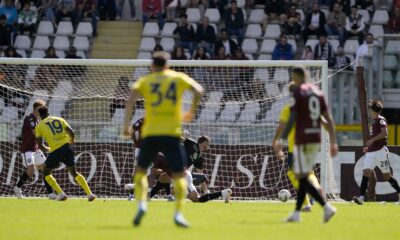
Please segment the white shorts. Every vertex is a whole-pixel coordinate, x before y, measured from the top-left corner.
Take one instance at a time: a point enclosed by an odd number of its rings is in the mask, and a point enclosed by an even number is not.
[[[295,145],[293,156],[294,161],[293,162],[293,167],[295,174],[306,174],[312,172],[314,168],[314,165],[316,161],[316,157],[317,157],[320,150],[320,144],[318,143],[311,143],[309,144]]]
[[[37,165],[45,164],[44,163],[46,159],[43,153],[39,150],[35,152],[30,151],[26,152],[23,154],[25,163],[26,163],[26,166],[34,165],[38,166]]]
[[[193,178],[190,171],[185,171],[186,175],[187,184],[189,192],[195,192],[193,191],[197,192],[197,190],[193,183]]]
[[[380,169],[382,173],[390,173],[390,167],[389,152],[387,148],[388,147],[383,147],[383,148],[377,151],[372,152],[368,152],[365,154],[364,163],[363,169],[368,169],[373,170],[376,166]]]

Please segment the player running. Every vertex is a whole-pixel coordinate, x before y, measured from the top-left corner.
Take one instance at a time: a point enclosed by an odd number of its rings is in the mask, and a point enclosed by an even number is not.
[[[321,136],[321,116],[326,119],[330,142],[330,151],[332,156],[336,155],[338,151],[336,140],[335,125],[326,104],[323,94],[312,84],[306,82],[306,70],[301,67],[295,67],[293,70],[293,79],[297,87],[293,94],[292,101],[290,118],[282,135],[282,139],[286,139],[295,123],[295,146],[293,154],[294,158],[294,171],[299,182],[299,188],[295,211],[290,216],[286,222],[300,222],[300,211],[307,193],[308,193],[324,207],[323,222],[328,222],[335,213],[336,209],[328,203],[314,185],[310,182],[309,177],[312,173],[316,158],[320,150]],[[277,149],[278,151],[282,149],[280,142]]]
[[[45,105],[45,102],[42,100],[36,100],[33,104],[33,109],[32,113],[25,117],[22,128],[21,139],[21,150],[25,162],[27,167],[26,171],[20,176],[17,185],[13,189],[16,196],[20,199],[24,197],[22,193],[21,188],[26,181],[34,175],[35,166],[42,173],[44,163],[46,159],[45,158],[42,151],[41,152],[36,141],[34,129],[38,123],[39,114],[37,110],[40,107]],[[49,184],[48,184],[43,175],[43,179],[49,199],[55,200],[56,196],[53,192],[53,190]]]
[[[372,120],[372,125],[370,131],[370,135],[365,147],[364,148],[365,157],[364,160],[363,175],[361,183],[360,192],[359,196],[353,198],[354,202],[360,205],[363,205],[365,199],[365,195],[368,185],[369,178],[371,175],[375,167],[379,168],[383,175],[384,180],[390,183],[392,187],[396,190],[399,195],[399,201],[400,199],[400,188],[397,180],[393,178],[390,168],[389,152],[386,146],[388,137],[387,122],[385,118],[380,115],[383,108],[383,103],[381,100],[373,99],[369,105],[369,113]]]
[[[69,172],[75,180],[83,189],[87,195],[89,201],[93,201],[96,197],[91,191],[84,177],[75,170],[74,153],[70,146],[70,143],[74,143],[75,138],[75,134],[73,130],[64,119],[59,117],[49,116],[48,108],[45,106],[38,107],[38,112],[42,120],[40,121],[35,130],[36,134],[36,139],[40,148],[44,152],[49,152],[43,171],[45,179],[52,188],[59,194],[58,199],[60,201],[64,201],[68,198],[58,184],[56,180],[52,175],[52,170],[58,167],[61,162],[65,164]],[[43,144],[43,140],[46,140],[49,146],[49,148]]]
[[[189,226],[182,214],[182,209],[185,199],[187,186],[185,178],[183,164],[185,157],[185,153],[180,141],[182,133],[181,121],[189,122],[193,120],[198,104],[203,92],[202,86],[185,74],[168,69],[167,59],[168,55],[164,52],[154,52],[152,59],[152,72],[136,81],[132,87],[132,91],[125,107],[125,115],[123,129],[123,134],[126,138],[131,136],[129,124],[132,116],[135,101],[142,95],[145,100],[145,120],[142,131],[143,139],[141,143],[141,148],[134,177],[135,189],[135,196],[138,201],[138,210],[133,222],[135,226],[139,225],[147,210],[146,204],[148,183],[146,173],[152,161],[158,152],[162,152],[170,165],[174,182],[176,203],[174,221],[177,226],[184,227]],[[184,114],[182,119],[182,98],[183,94],[187,89],[193,93],[192,104],[190,110]]]

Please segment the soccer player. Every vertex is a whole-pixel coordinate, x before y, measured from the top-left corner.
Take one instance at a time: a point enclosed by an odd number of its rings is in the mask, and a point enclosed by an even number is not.
[[[202,86],[185,74],[168,69],[167,59],[168,55],[164,52],[155,52],[152,58],[151,73],[141,78],[135,82],[125,108],[126,109],[123,128],[123,136],[127,137],[131,136],[129,124],[132,116],[135,101],[142,95],[145,101],[145,120],[142,131],[143,139],[141,143],[141,149],[138,160],[138,165],[135,170],[134,182],[135,184],[135,196],[138,201],[138,210],[133,222],[135,226],[139,225],[147,209],[146,201],[148,184],[146,172],[157,153],[162,152],[169,163],[171,168],[174,181],[176,203],[175,210],[174,221],[177,226],[184,227],[189,227],[188,223],[181,213],[185,199],[187,187],[184,171],[184,165],[185,153],[180,141],[182,133],[181,121],[189,122],[193,120],[197,107],[198,103],[201,98],[203,90]],[[192,104],[190,110],[182,115],[182,100],[183,94],[187,89],[193,93]]]
[[[293,154],[294,158],[294,171],[299,182],[298,195],[295,210],[288,218],[287,222],[300,222],[300,211],[307,193],[308,193],[324,207],[323,222],[328,222],[335,213],[336,209],[328,203],[314,185],[310,182],[309,177],[312,173],[316,158],[320,150],[321,134],[321,116],[326,120],[330,141],[330,152],[332,156],[336,155],[338,151],[336,140],[335,125],[332,119],[330,112],[327,107],[323,94],[312,84],[306,82],[307,74],[305,69],[301,67],[295,67],[292,71],[294,81],[297,87],[293,94],[291,102],[291,112],[289,120],[282,135],[282,139],[287,139],[290,131],[295,123],[295,146]],[[283,147],[279,142],[278,149]]]
[[[44,161],[46,160],[43,154],[40,150],[36,141],[34,129],[38,123],[39,114],[37,110],[40,107],[45,105],[45,102],[42,100],[36,100],[33,104],[33,109],[32,113],[25,117],[22,128],[21,139],[21,151],[27,167],[26,171],[21,175],[17,184],[14,188],[14,191],[18,199],[24,198],[21,189],[21,188],[26,181],[34,175],[35,166],[42,173]],[[43,177],[46,189],[49,199],[55,199],[56,197],[51,186],[47,183]]]
[[[93,201],[96,197],[91,191],[84,177],[75,170],[74,153],[70,146],[70,144],[74,143],[75,138],[75,134],[73,130],[64,119],[59,117],[49,116],[48,108],[45,106],[38,107],[38,112],[42,120],[40,121],[35,130],[37,142],[40,148],[43,152],[50,152],[45,162],[43,173],[48,184],[59,194],[58,199],[60,201],[64,201],[68,198],[58,184],[56,180],[52,175],[52,170],[58,167],[61,162],[65,164],[69,172],[75,180],[83,189],[87,195],[89,201]],[[43,140],[47,141],[49,147],[44,145]]]
[[[369,108],[369,113],[372,120],[372,125],[370,131],[370,135],[365,147],[363,148],[365,154],[362,181],[361,180],[360,195],[353,198],[354,202],[360,205],[363,205],[368,184],[369,179],[375,167],[378,167],[381,171],[383,175],[384,180],[389,182],[399,195],[400,200],[400,188],[397,180],[393,178],[390,168],[389,152],[387,146],[386,148],[388,135],[387,124],[386,119],[380,115],[383,108],[383,101],[375,99],[370,101]]]

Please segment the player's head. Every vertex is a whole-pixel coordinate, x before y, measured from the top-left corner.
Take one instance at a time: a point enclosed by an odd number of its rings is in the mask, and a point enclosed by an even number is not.
[[[208,151],[210,143],[210,138],[204,135],[200,137],[199,137],[197,141],[197,144],[198,142],[200,152],[204,152]]]
[[[292,75],[293,81],[294,81],[296,85],[300,85],[300,84],[305,82],[306,80],[306,70],[302,67],[294,67],[292,71]]]
[[[163,51],[156,51],[158,52],[154,52],[152,56],[152,71],[161,71],[168,68],[168,53],[167,53]]]
[[[41,119],[44,119],[48,117],[49,115],[48,107],[44,105],[42,107],[41,105],[38,109],[39,117],[40,115]]]
[[[372,99],[369,104],[370,114],[373,118],[380,114],[383,108],[383,101],[380,99]]]
[[[45,102],[42,100],[36,100],[33,104],[33,111],[32,113],[38,117],[39,115],[38,108],[42,106],[45,106]]]
[[[294,81],[291,81],[288,85],[288,89],[290,94],[294,94],[293,93],[297,87]]]

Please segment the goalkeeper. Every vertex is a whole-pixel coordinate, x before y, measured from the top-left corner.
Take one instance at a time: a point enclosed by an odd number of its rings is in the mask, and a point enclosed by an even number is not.
[[[279,119],[279,123],[274,136],[272,143],[273,148],[274,148],[278,158],[284,161],[284,155],[282,150],[277,151],[276,146],[277,142],[286,126],[286,124],[289,120],[290,114],[290,102],[282,108]],[[290,132],[288,138],[288,158],[287,156],[288,170],[287,175],[295,189],[298,189],[299,185],[299,181],[296,179],[295,174],[293,170],[293,154],[295,138],[295,127],[293,127]],[[311,211],[311,205],[310,200],[308,196],[306,196],[303,206],[302,211],[309,212]],[[309,177],[312,183],[317,189],[321,189],[319,185],[318,179],[316,178],[315,174],[311,174]],[[289,91],[291,95],[297,87],[292,81],[289,85]],[[322,123],[325,127],[323,120]]]

